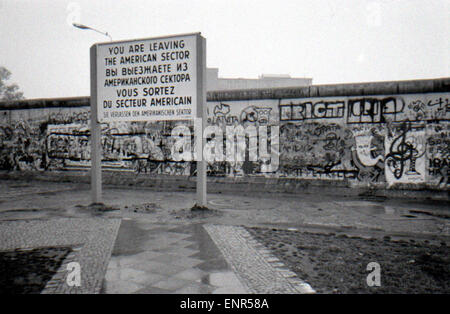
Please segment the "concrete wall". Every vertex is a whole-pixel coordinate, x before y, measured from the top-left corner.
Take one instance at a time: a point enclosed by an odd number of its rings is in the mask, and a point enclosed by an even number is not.
[[[237,162],[215,162],[209,166],[209,175],[219,177],[257,177],[282,180],[289,179],[335,182],[350,186],[414,188],[426,188],[440,190],[449,190],[450,140],[450,78],[432,80],[332,85],[256,90],[221,91],[208,93],[208,124],[222,126],[239,124],[259,126],[278,126],[280,143],[279,167],[276,172],[268,173],[261,172],[267,160]],[[27,100],[16,102],[0,103],[0,170],[34,171],[71,170],[89,169],[90,157],[89,126],[89,98],[78,98]],[[156,123],[132,122],[104,124],[102,141],[104,169],[144,174],[166,174],[182,176],[193,175],[196,163],[172,161],[170,152],[174,142],[169,136],[172,128],[181,122],[164,122]]]

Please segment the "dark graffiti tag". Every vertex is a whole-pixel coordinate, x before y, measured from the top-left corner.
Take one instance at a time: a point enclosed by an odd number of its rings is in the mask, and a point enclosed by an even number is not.
[[[350,99],[348,100],[347,123],[384,123],[389,120],[392,122],[397,122],[401,120],[398,115],[403,112],[405,106],[404,102],[401,98],[391,97],[384,98],[370,98]]]
[[[237,112],[233,113],[230,105],[222,103],[218,104],[220,105],[215,105],[212,111],[212,115],[207,118],[207,123],[211,125],[236,125],[240,123],[244,125],[250,124],[254,124],[265,125],[269,124],[272,108],[268,107],[251,106],[247,106]]]
[[[392,171],[393,174],[396,179],[400,179],[404,174],[411,175],[421,175],[416,168],[416,161],[425,154],[425,150],[419,151],[417,143],[414,140],[414,136],[408,136],[408,134],[411,130],[411,124],[407,123],[402,127],[401,134],[394,139],[391,144],[389,148],[389,152],[386,156],[386,163]],[[407,168],[407,163],[409,165]]]
[[[345,101],[319,101],[317,102],[306,102],[296,103],[292,102],[289,104],[280,104],[280,121],[301,121],[313,119],[323,119],[342,118],[344,115],[345,105]]]

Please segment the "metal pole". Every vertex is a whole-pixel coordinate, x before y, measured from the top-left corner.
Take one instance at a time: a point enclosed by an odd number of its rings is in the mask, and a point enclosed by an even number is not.
[[[203,136],[203,132],[205,127],[206,113],[206,39],[199,35],[197,35],[197,87],[197,93],[198,101],[196,113],[197,117],[201,122],[201,126],[196,134],[198,151],[197,152],[197,205],[207,207],[207,190],[206,161],[203,157],[203,147],[205,146],[206,140]]]
[[[93,45],[90,49],[90,77],[91,83],[90,88],[91,96],[90,94],[91,116],[90,118],[91,122],[91,193],[92,203],[102,203],[102,188],[101,165],[101,125],[98,121],[97,102],[97,45]]]

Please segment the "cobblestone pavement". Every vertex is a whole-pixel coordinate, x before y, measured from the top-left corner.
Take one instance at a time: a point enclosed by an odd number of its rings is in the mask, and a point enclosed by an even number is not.
[[[419,201],[377,200],[358,198],[342,198],[304,194],[300,195],[282,194],[208,194],[208,212],[194,212],[189,209],[195,204],[195,194],[188,192],[166,192],[141,188],[105,187],[103,195],[106,208],[91,207],[89,185],[66,183],[0,181],[0,186],[5,187],[0,193],[0,250],[68,245],[75,250],[61,267],[61,271],[48,284],[43,293],[234,293],[252,293],[256,292],[279,293],[291,293],[310,292],[312,288],[294,275],[238,226],[275,227],[296,230],[332,231],[337,235],[342,233],[367,237],[403,237],[449,242],[450,236],[448,204]],[[80,261],[82,269],[82,287],[70,289],[64,284],[65,268],[70,261]]]
[[[308,284],[297,278],[296,274],[290,271],[279,259],[275,257],[252,237],[243,227],[231,226],[205,225],[205,228],[234,270],[251,292],[263,294],[272,293],[286,294],[301,293],[312,293],[316,292]]]
[[[65,246],[72,248],[73,252],[64,261],[58,272],[47,284],[43,293],[96,293],[100,291],[104,275],[120,223],[120,219],[88,218],[60,218],[62,219],[39,220],[0,221],[0,251],[9,251],[18,248],[23,249],[27,248]],[[66,284],[68,262],[79,262],[81,269],[81,286],[77,287]]]

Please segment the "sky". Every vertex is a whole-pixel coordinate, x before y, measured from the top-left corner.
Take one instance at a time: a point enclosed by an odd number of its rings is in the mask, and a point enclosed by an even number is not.
[[[288,74],[292,77],[308,77],[313,79],[313,84],[327,84],[436,78],[450,76],[450,0],[274,0],[270,1],[264,0],[108,0],[68,1],[62,0],[0,0],[0,66],[4,66],[12,72],[10,82],[18,84],[26,98],[89,96],[89,49],[94,43],[108,41],[107,36],[88,30],[81,30],[71,26],[72,21],[85,24],[110,34],[114,40],[155,37],[168,35],[201,32],[207,41],[207,66],[219,68],[219,77],[232,78],[256,78],[262,74]]]

